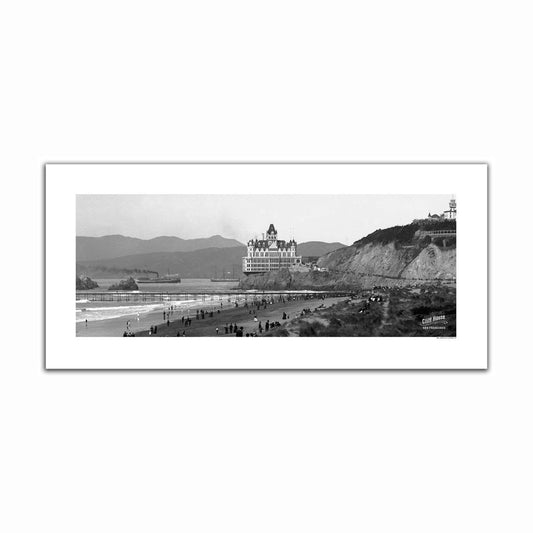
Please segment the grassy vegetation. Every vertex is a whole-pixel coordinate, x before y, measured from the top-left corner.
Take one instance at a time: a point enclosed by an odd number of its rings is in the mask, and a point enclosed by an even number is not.
[[[456,291],[455,287],[435,285],[417,289],[399,288],[391,289],[389,293],[389,311],[390,323],[383,327],[382,336],[432,336],[439,337],[456,335]],[[436,320],[434,323],[431,319],[444,316],[444,320]],[[421,325],[423,320],[427,321],[426,326]]]
[[[302,337],[329,337],[374,336],[382,321],[383,311],[380,303],[370,303],[364,313],[359,313],[362,305],[352,301],[346,301],[329,308],[316,311],[310,315],[298,318],[289,325],[271,331],[268,336],[288,336],[295,333]]]
[[[396,226],[384,229],[379,229],[361,239],[354,244],[366,245],[367,244],[386,244],[393,242],[399,245],[412,243],[417,230],[445,230],[456,229],[456,220],[438,220],[426,223],[414,223],[403,226]],[[428,243],[432,241],[429,237]],[[442,239],[441,244],[442,247]]]
[[[357,337],[380,336],[402,337],[407,336],[456,336],[456,294],[455,287],[436,284],[432,286],[405,288],[384,288],[366,292],[357,298],[344,301],[330,308],[318,309],[308,315],[295,319],[281,327],[271,331],[268,336],[336,337]],[[383,301],[369,302],[368,298],[372,295],[380,296]]]
[[[430,222],[426,224],[422,223],[421,222],[419,226],[421,230],[445,230],[456,229],[456,219],[444,219]]]
[[[400,244],[405,244],[412,241],[416,231],[420,228],[416,223],[403,226],[396,226],[385,229],[379,229],[361,239],[353,244],[360,244],[362,245],[379,243],[382,244],[387,244],[394,241]]]

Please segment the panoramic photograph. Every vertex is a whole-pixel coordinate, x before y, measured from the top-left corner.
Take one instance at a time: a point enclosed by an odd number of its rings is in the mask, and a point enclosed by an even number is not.
[[[76,195],[76,335],[98,337],[390,337],[417,336],[454,337],[456,333],[456,198],[452,195],[112,195]]]

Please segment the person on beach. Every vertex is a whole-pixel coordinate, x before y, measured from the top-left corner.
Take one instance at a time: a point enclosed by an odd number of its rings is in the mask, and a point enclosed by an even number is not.
[[[227,335],[229,330],[228,326],[226,323],[224,327],[225,331],[226,336]]]
[[[154,334],[157,334],[157,326],[158,325],[154,326]]]
[[[230,324],[229,329],[230,334],[234,333],[233,332],[233,324]]]
[[[220,334],[219,333],[219,329],[220,328],[216,327],[216,335]]]
[[[85,327],[88,327],[88,321],[89,320],[85,319]]]
[[[268,332],[270,327],[269,319],[268,321],[267,319],[265,326],[265,331]]]
[[[149,336],[150,335],[154,334],[153,333],[153,326],[150,326]]]
[[[167,320],[167,327],[171,326],[170,325],[170,320]]]
[[[140,315],[138,312],[136,316],[137,317],[137,321],[140,321]]]

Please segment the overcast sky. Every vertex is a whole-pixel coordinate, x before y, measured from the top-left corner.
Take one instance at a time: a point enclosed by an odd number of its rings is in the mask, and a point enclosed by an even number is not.
[[[280,239],[294,238],[298,243],[314,240],[331,242],[338,241],[349,244],[379,228],[407,224],[415,218],[425,217],[428,213],[441,213],[447,208],[451,195],[224,195],[77,195],[77,236],[99,236],[116,234],[147,239],[163,235],[180,237],[186,239],[212,236],[217,234],[244,242],[253,237],[261,237],[271,222],[275,225]]]

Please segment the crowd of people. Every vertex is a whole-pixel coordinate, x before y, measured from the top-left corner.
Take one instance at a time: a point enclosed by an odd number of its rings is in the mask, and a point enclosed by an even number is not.
[[[253,318],[254,325],[250,331],[245,332],[244,327],[234,323],[227,323],[223,326],[215,326],[214,331],[215,335],[243,337],[253,337],[268,333],[271,329],[282,326],[282,322],[290,320],[290,316],[285,310],[279,320],[273,320],[260,321],[258,315],[262,311],[266,311],[268,307],[276,303],[284,303],[295,300],[324,299],[323,295],[314,294],[286,295],[280,294],[267,297],[255,298],[250,301],[246,299],[240,302],[236,299],[233,303],[234,307],[244,306]],[[187,336],[187,329],[192,326],[193,320],[200,321],[211,318],[220,313],[224,303],[220,302],[219,307],[214,306],[208,309],[202,308],[197,309],[192,314],[184,314],[177,320],[181,322],[183,329],[178,329],[175,336],[182,337]],[[162,312],[163,323],[168,328],[177,322],[173,315],[178,312],[177,306],[171,305]],[[131,327],[131,321],[127,320],[123,337],[129,337],[136,336]],[[158,325],[151,325],[148,331],[149,336],[157,335]],[[300,317],[311,312],[311,308],[306,308],[300,312]],[[136,320],[139,321],[139,313]]]

